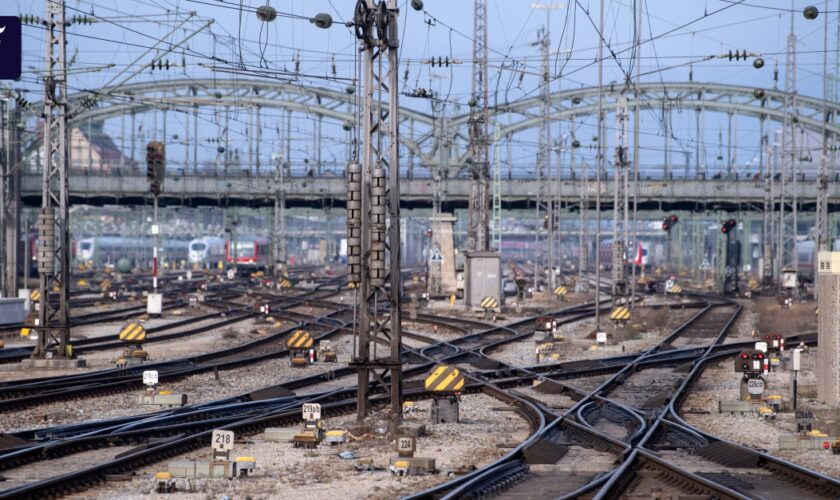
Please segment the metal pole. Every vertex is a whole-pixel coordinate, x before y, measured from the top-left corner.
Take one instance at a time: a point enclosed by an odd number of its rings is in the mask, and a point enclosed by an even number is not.
[[[69,338],[69,254],[69,214],[67,173],[69,153],[68,149],[66,59],[66,29],[64,0],[55,0],[46,3],[47,51],[47,70],[45,78],[44,127],[45,164],[43,171],[42,202],[38,224],[39,241],[38,260],[40,301],[39,308],[39,331],[38,342],[33,352],[33,357],[44,358],[51,347],[57,343],[58,349],[56,355],[61,358],[67,357]],[[54,308],[48,296],[54,288],[58,289],[58,308]]]
[[[21,191],[20,187],[21,177],[21,170],[19,162],[20,154],[20,109],[12,107],[9,101],[0,102],[5,107],[1,118],[4,124],[3,131],[3,156],[0,161],[5,168],[0,168],[0,189],[3,193],[4,200],[0,205],[0,224],[4,229],[0,231],[0,245],[4,250],[4,256],[0,261],[5,262],[4,266],[0,265],[0,272],[4,277],[0,278],[9,297],[15,297],[19,286],[19,272],[20,262],[19,247],[21,224]]]
[[[633,147],[633,190],[632,194],[633,198],[632,217],[632,237],[634,252],[639,246],[637,231],[638,191],[639,168],[640,154],[640,100],[641,98],[639,90],[641,69],[641,23],[644,0],[638,0],[638,11],[636,15],[637,21],[635,42],[636,46],[635,51],[636,58],[635,67],[636,71],[635,80],[634,104]],[[636,284],[636,265],[633,265],[630,286],[630,292],[631,296],[635,296]],[[644,275],[644,259],[642,254],[639,265],[643,277]],[[670,263],[671,259],[670,252],[670,239],[669,242],[669,254],[668,258]],[[636,301],[630,301],[630,307],[632,308]]]
[[[6,226],[7,222],[7,197],[11,197],[12,193],[9,192],[9,180],[11,169],[9,165],[9,147],[7,130],[10,126],[6,110],[7,100],[0,98],[0,123],[2,123],[0,138],[2,141],[2,158],[0,158],[0,296],[13,296],[7,281],[9,275],[8,270],[11,265],[7,257],[7,230]]]
[[[601,177],[603,170],[604,151],[603,146],[604,133],[603,124],[603,50],[604,40],[600,35],[598,49],[598,118],[598,156],[596,166],[596,226],[595,247],[596,259],[595,308],[596,330],[600,330],[600,308],[599,306],[601,285],[600,281],[601,255],[600,249],[601,243]],[[599,33],[603,33],[604,27],[604,0],[600,0],[599,17]]]
[[[487,0],[474,0],[473,65],[472,70],[472,93],[470,101],[469,137],[470,149],[470,168],[471,176],[468,215],[468,251],[486,251],[489,247],[490,186],[489,179],[489,143],[488,80],[488,70],[487,63],[488,51],[487,12]]]
[[[159,221],[159,215],[158,194],[153,194],[153,226],[152,230],[153,258],[152,273],[153,293],[157,293],[158,287],[158,272],[159,234],[160,230]]]
[[[626,224],[627,208],[627,185],[628,167],[626,142],[627,136],[627,119],[628,107],[627,98],[623,95],[618,97],[616,108],[616,142],[614,163],[615,167],[614,182],[613,221],[612,264],[612,298],[613,306],[618,305],[627,294],[628,289],[627,284],[626,261],[629,256],[631,261],[635,263],[635,249],[638,243],[634,242],[632,257],[627,245],[627,228]]]
[[[373,16],[376,8],[373,0],[358,3],[354,19],[361,43],[364,91],[362,121],[363,151],[362,157],[361,216],[361,277],[357,296],[359,319],[354,337],[357,348],[351,364],[358,372],[357,418],[362,421],[369,413],[369,396],[370,374],[374,374],[378,382],[389,385],[392,432],[396,432],[402,413],[401,403],[402,385],[400,292],[401,288],[400,262],[399,121],[398,11],[396,0],[388,0],[385,16]],[[385,342],[390,346],[389,355],[377,357],[376,342]],[[381,302],[388,302],[388,311],[382,311]],[[389,372],[390,380],[385,382],[383,375]],[[386,266],[387,256],[391,262]]]
[[[821,154],[817,179],[817,196],[815,236],[818,250],[827,250],[831,247],[828,244],[828,180],[827,158],[828,154],[828,136],[827,127],[830,117],[828,111],[829,85],[828,64],[828,45],[829,27],[828,0],[824,0],[824,40],[823,63],[823,97],[822,110],[823,116],[821,134]],[[813,287],[816,296],[818,287]]]

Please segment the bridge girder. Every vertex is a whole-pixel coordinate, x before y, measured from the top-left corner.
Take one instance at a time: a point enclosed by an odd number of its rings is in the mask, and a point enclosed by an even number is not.
[[[70,123],[101,122],[125,114],[165,110],[191,112],[196,106],[272,108],[317,115],[343,123],[354,123],[353,107],[356,98],[353,94],[330,89],[305,87],[287,83],[253,80],[184,79],[138,83],[123,86],[109,95],[116,103],[91,109],[77,115]],[[661,109],[665,102],[670,109],[698,109],[766,119],[782,123],[784,116],[784,92],[766,89],[762,100],[754,97],[754,87],[695,82],[641,83],[642,109]],[[400,116],[401,130],[409,130],[408,122],[412,122],[413,137],[403,133],[402,142],[405,148],[416,155],[422,167],[434,167],[440,161],[435,133],[435,116],[403,105]],[[501,124],[500,137],[506,137],[539,127],[543,117],[538,111],[540,97],[534,97],[507,104],[498,105],[491,109],[491,121]],[[551,120],[565,121],[594,114],[597,108],[598,89],[594,87],[557,91],[552,94]],[[462,171],[468,160],[468,113],[448,118],[445,138],[454,150],[448,165],[456,172]],[[823,106],[822,99],[798,95],[800,109],[799,124],[806,130],[821,133]],[[827,108],[830,117],[827,132],[840,135],[840,103],[828,103]],[[606,112],[615,111],[615,99],[624,88],[617,85],[608,89],[605,107]],[[25,150],[30,153],[40,146],[39,134],[34,134]],[[71,96],[71,103],[77,104],[90,93],[81,92]],[[35,102],[30,108],[37,113],[42,106]]]

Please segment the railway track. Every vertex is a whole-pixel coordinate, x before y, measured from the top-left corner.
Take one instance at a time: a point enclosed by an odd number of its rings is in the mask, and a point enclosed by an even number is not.
[[[194,421],[195,415],[179,411],[177,416],[171,414],[166,417],[183,420],[163,426],[156,421],[151,429],[122,429],[103,437],[101,429],[93,430],[89,427],[76,427],[70,431],[82,434],[68,439],[66,433],[57,441],[48,444],[11,449],[0,457],[0,468],[12,467],[48,456],[55,457],[87,449],[119,443],[146,442],[152,435],[157,436],[171,432],[193,432],[189,437],[164,441],[151,448],[145,447],[129,457],[119,458],[113,462],[75,473],[61,476],[62,481],[48,480],[35,484],[0,492],[0,498],[30,495],[50,495],[66,493],[90,483],[90,478],[103,473],[113,473],[147,463],[152,455],[158,460],[201,445],[209,438],[209,432],[220,426],[248,434],[255,432],[267,426],[288,424],[299,420],[299,406],[305,400],[295,397],[283,397],[261,401],[248,401],[249,409],[237,408],[236,414],[222,417],[217,414],[208,420]],[[515,403],[535,430],[545,425],[540,412],[528,402],[487,384],[474,383],[467,387],[466,392],[486,392],[501,400]],[[306,396],[306,401],[320,401],[326,416],[355,410],[355,388],[340,390]],[[318,382],[324,374],[286,383],[282,387],[268,388],[260,393],[259,398],[274,391],[275,394]],[[427,357],[427,362],[407,369],[406,376],[422,375],[433,365],[433,359]],[[431,393],[422,390],[410,389],[406,395],[415,399],[430,397]],[[258,417],[254,415],[255,406],[267,405]],[[224,407],[223,412],[230,412],[229,402],[216,402]],[[205,414],[209,409],[206,405],[194,410]],[[383,390],[374,383],[371,387],[375,394]],[[47,431],[42,430],[35,433],[57,433],[55,429]],[[376,395],[373,402],[386,396]],[[35,437],[34,434],[29,436],[21,435],[16,438]],[[339,320],[335,325],[347,325]],[[253,400],[254,393],[245,397]],[[110,426],[121,424],[111,421]],[[250,411],[250,417],[242,419]],[[144,459],[134,455],[144,455]]]
[[[535,487],[564,495],[596,495],[630,488],[640,492],[652,482],[685,493],[711,493],[729,498],[725,478],[693,474],[684,463],[659,457],[678,424],[667,417],[669,410],[690,385],[691,371],[685,371],[681,384],[663,384],[677,386],[663,407],[633,408],[639,398],[613,401],[612,388],[624,386],[633,375],[665,366],[697,368],[713,358],[733,355],[749,343],[723,343],[728,322],[710,346],[702,346],[702,339],[709,337],[709,328],[699,326],[707,313],[722,317],[727,305],[708,306],[689,322],[648,352],[597,360],[518,368],[494,361],[486,354],[494,345],[521,340],[529,335],[527,321],[505,327],[491,327],[479,321],[423,317],[417,321],[440,322],[456,333],[454,339],[444,341],[426,337],[427,347],[406,351],[406,380],[425,374],[434,361],[456,362],[471,368],[467,392],[482,391],[513,404],[530,421],[532,437],[494,464],[465,477],[415,495],[419,498],[501,494],[512,499],[525,495]],[[350,412],[355,408],[353,388],[311,393],[303,397],[294,396],[294,390],[354,372],[342,369],[326,374],[320,374],[281,384],[251,398],[222,401],[200,406],[180,416],[170,414],[160,418],[174,419],[195,417],[197,412],[211,416],[212,423],[193,423],[171,420],[164,426],[152,419],[137,425],[137,418],[110,422],[115,432],[86,428],[84,423],[72,428],[35,431],[71,439],[45,445],[58,455],[103,442],[139,444],[143,449],[118,459],[113,466],[103,465],[73,473],[88,478],[126,470],[203,445],[213,428],[225,427],[251,434],[266,426],[299,420],[299,405],[306,401],[322,401],[327,416]],[[559,414],[534,397],[524,395],[515,388],[530,385],[534,380],[549,381],[577,401],[572,411]],[[28,489],[3,492],[0,497],[49,492],[65,492],[89,484],[92,479],[73,481],[70,486],[46,481]],[[563,385],[563,380],[597,374],[611,374],[610,381],[595,391],[580,391]],[[601,470],[588,475],[562,470],[563,457],[587,457],[585,463],[599,465]],[[348,329],[347,310],[337,306],[330,319],[338,331]],[[150,435],[195,432],[188,437],[167,439],[151,448],[146,445]],[[581,306],[558,314],[570,320],[593,310]],[[813,472],[803,470],[789,476],[816,480]],[[430,396],[413,388],[406,394],[415,399]],[[835,491],[831,478],[822,491]],[[795,481],[783,481],[787,488],[796,489]],[[0,456],[0,468],[4,468],[5,454]],[[324,301],[308,300],[324,308]],[[616,459],[622,463],[617,469],[611,465]],[[812,337],[803,337],[795,340],[815,341]],[[235,408],[235,414],[218,414]],[[415,339],[425,336],[406,332]],[[374,394],[383,389],[373,384]],[[20,439],[38,439],[33,434]],[[297,320],[306,316],[293,313]],[[748,470],[745,477],[757,471]]]
[[[230,369],[285,354],[286,350],[280,341],[294,329],[304,327],[311,328],[316,339],[335,334],[336,329],[324,325],[299,323],[290,327],[249,342],[218,351],[184,358],[140,365],[136,367],[117,368],[86,373],[77,375],[4,382],[0,383],[0,412],[29,407],[47,402],[114,393],[141,388],[140,376],[144,370],[159,370],[160,381],[171,381],[192,375],[209,371]],[[234,310],[231,317],[222,318],[215,324],[201,326],[173,334],[177,337],[197,334],[255,316],[253,311]],[[285,299],[288,308],[295,305],[300,301]],[[334,294],[334,291],[313,291],[308,293]],[[106,343],[105,348],[111,348],[114,344]],[[283,317],[282,312],[278,312],[275,317]],[[318,328],[326,331],[319,334]],[[102,347],[101,343],[93,347]],[[279,307],[281,302],[275,303]]]
[[[554,419],[519,456],[501,460],[482,470],[446,484],[419,493],[410,498],[450,498],[498,496],[504,498],[523,498],[538,491],[541,497],[575,497],[617,498],[624,495],[648,495],[651,491],[672,492],[677,495],[698,495],[719,498],[764,498],[776,491],[786,493],[791,498],[836,498],[840,493],[840,481],[751,449],[727,442],[693,429],[679,417],[677,409],[704,365],[712,359],[736,355],[751,342],[723,344],[726,333],[741,310],[737,305],[712,303],[652,349],[628,359],[589,362],[555,369],[554,373],[542,369],[541,375],[552,382],[553,392],[567,394],[576,403],[564,413],[554,413],[543,404],[542,410],[552,415]],[[565,377],[599,374],[614,372],[606,382],[590,393],[561,384]],[[583,449],[596,457],[610,456],[621,465],[613,470],[609,460],[588,459],[583,467],[563,467],[563,459],[572,449],[578,457]],[[675,455],[662,457],[664,450],[677,450]],[[742,467],[740,472],[725,472],[728,467]],[[657,376],[637,377],[646,371]],[[669,377],[662,377],[662,371],[672,373]],[[701,339],[711,340],[704,347]],[[795,340],[814,341],[812,337]],[[542,405],[536,397],[533,404]]]

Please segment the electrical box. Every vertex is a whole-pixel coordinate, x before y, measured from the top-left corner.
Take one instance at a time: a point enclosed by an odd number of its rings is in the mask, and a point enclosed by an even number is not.
[[[493,297],[497,299],[498,309],[500,308],[503,299],[501,277],[501,264],[499,252],[482,251],[466,252],[465,277],[465,304],[468,308],[481,309],[481,301],[487,297]]]
[[[784,269],[782,272],[782,278],[783,288],[788,289],[797,289],[798,280],[797,271],[792,269]]]
[[[0,298],[0,325],[17,325],[23,323],[27,316],[28,312],[26,305],[27,299],[21,298]]]
[[[147,297],[147,314],[152,315],[160,315],[162,312],[162,294],[158,293],[149,293]]]

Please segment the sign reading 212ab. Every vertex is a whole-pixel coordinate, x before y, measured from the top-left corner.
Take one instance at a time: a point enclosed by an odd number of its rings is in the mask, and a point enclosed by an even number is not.
[[[20,78],[22,66],[22,42],[21,21],[19,17],[9,16],[0,16],[0,80],[16,80]]]

